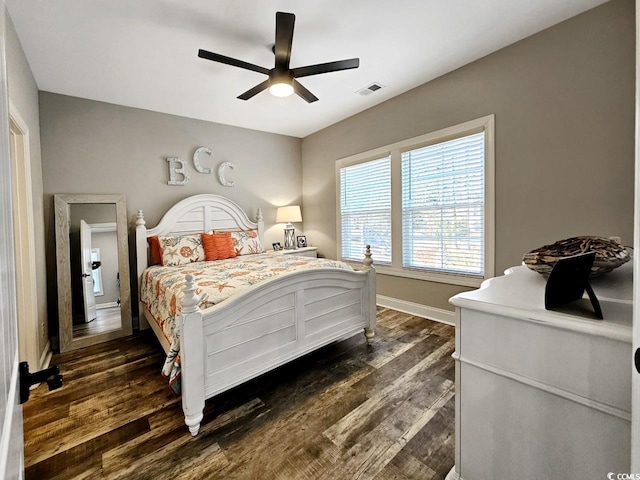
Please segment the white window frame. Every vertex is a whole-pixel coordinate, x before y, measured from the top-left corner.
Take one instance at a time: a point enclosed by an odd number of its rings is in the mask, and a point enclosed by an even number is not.
[[[342,260],[341,255],[340,174],[340,169],[352,165],[367,162],[387,155],[391,155],[392,239],[392,266],[376,265],[377,272],[389,275],[471,287],[478,287],[484,279],[493,277],[495,273],[495,115],[491,114],[483,117],[409,139],[340,159],[336,161],[335,170],[336,192],[336,230],[337,234],[336,257]],[[484,227],[484,273],[483,277],[439,272],[415,270],[402,267],[402,197],[401,152],[434,144],[475,133],[484,131],[485,153],[484,172],[485,176]],[[347,263],[354,263],[344,259]]]

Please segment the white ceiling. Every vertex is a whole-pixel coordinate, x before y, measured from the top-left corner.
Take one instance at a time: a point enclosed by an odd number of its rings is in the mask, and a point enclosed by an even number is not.
[[[604,2],[600,0],[250,0],[7,0],[7,6],[40,90],[287,135],[301,138]],[[359,56],[361,68],[304,78],[299,81],[321,100],[310,104],[295,95],[284,99],[272,96],[266,91],[245,102],[235,97],[266,79],[265,75],[197,58],[199,47],[272,69],[274,61],[271,47],[274,42],[276,10],[296,14],[291,64],[292,68]],[[355,92],[377,81],[386,87],[364,98]]]

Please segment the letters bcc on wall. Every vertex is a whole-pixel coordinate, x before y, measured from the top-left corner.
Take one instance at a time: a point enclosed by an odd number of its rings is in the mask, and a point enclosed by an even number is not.
[[[168,185],[175,186],[185,186],[189,181],[189,177],[183,160],[178,157],[168,157],[166,159],[169,164],[169,178]],[[204,167],[200,164],[199,157],[200,153],[205,153],[211,156],[213,151],[206,147],[198,147],[193,155],[193,163],[197,172],[205,174],[211,174],[213,169]],[[227,181],[224,176],[224,170],[228,167],[234,170],[235,166],[232,162],[223,162],[218,168],[218,179],[221,184],[226,187],[231,187],[235,186],[235,183],[231,181]],[[182,180],[177,179],[178,174],[182,175]]]

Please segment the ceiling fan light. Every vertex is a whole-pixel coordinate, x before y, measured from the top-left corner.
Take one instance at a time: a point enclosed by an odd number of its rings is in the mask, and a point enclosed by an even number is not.
[[[274,96],[279,97],[288,97],[294,93],[294,87],[289,83],[280,82],[282,83],[276,83],[272,84],[269,88],[269,92]]]

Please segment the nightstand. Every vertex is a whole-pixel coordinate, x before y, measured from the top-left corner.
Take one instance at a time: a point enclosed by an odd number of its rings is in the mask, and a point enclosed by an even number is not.
[[[287,255],[293,255],[317,258],[317,251],[318,247],[309,246],[295,249],[285,249],[277,251],[270,250],[269,253]]]

